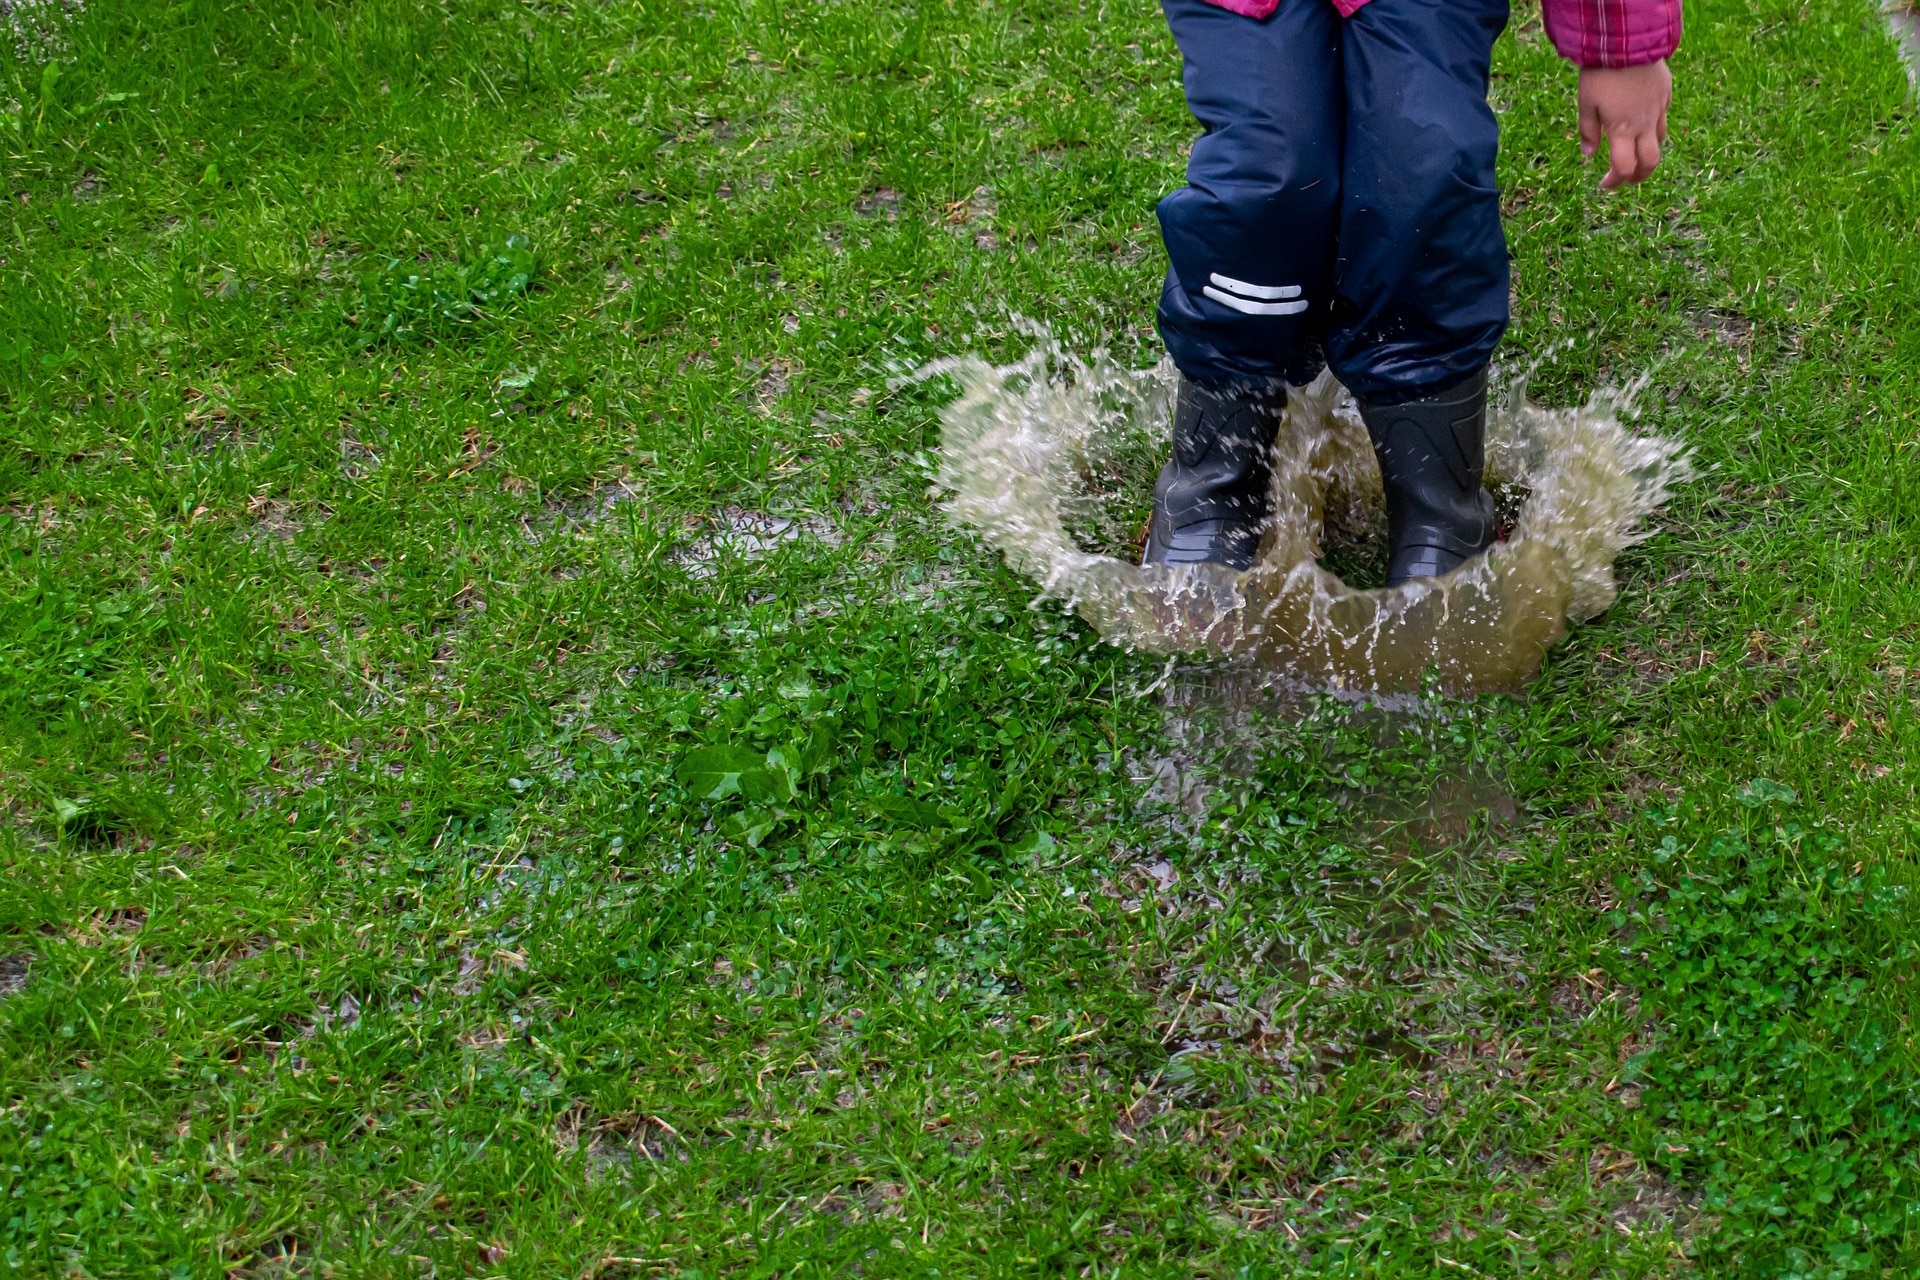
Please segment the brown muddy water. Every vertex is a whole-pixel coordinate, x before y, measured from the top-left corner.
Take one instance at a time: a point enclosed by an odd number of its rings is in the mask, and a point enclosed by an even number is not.
[[[1644,382],[1597,393],[1582,407],[1552,410],[1528,403],[1520,381],[1499,398],[1489,418],[1488,481],[1513,521],[1504,541],[1446,578],[1383,590],[1364,584],[1366,565],[1380,560],[1384,523],[1378,467],[1352,399],[1329,375],[1293,392],[1275,448],[1275,510],[1255,565],[1244,574],[1213,566],[1141,567],[1133,562],[1155,471],[1166,452],[1176,373],[1167,362],[1145,370],[1122,367],[1102,351],[1083,359],[1042,334],[1026,357],[1001,366],[968,355],[934,362],[915,376],[952,378],[959,392],[943,409],[936,484],[949,513],[1038,583],[1042,597],[1066,602],[1113,644],[1158,654],[1240,658],[1276,680],[1312,689],[1378,694],[1411,692],[1428,684],[1447,694],[1522,689],[1569,626],[1605,611],[1617,593],[1611,565],[1688,471],[1685,450],[1674,440],[1638,433],[1630,426],[1633,398]]]

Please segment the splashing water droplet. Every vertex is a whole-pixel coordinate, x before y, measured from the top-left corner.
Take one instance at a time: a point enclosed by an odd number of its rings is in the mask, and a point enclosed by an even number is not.
[[[1065,601],[1112,643],[1162,654],[1244,655],[1276,674],[1328,688],[1385,693],[1419,688],[1430,675],[1447,693],[1518,689],[1536,673],[1545,652],[1574,623],[1604,612],[1617,593],[1611,565],[1690,467],[1678,441],[1632,432],[1622,421],[1645,380],[1597,394],[1579,408],[1549,409],[1527,403],[1518,384],[1492,408],[1488,431],[1488,482],[1524,498],[1507,539],[1446,577],[1377,591],[1350,586],[1320,564],[1326,532],[1377,527],[1382,503],[1378,465],[1352,399],[1328,374],[1292,393],[1274,451],[1274,508],[1256,564],[1244,574],[1209,565],[1139,567],[1127,549],[1165,446],[1177,375],[1168,362],[1144,371],[1122,367],[1102,351],[1082,360],[1040,331],[1025,357],[998,367],[970,355],[935,361],[915,377],[950,377],[960,393],[944,406],[936,483],[950,513],[1039,583],[1044,597]]]

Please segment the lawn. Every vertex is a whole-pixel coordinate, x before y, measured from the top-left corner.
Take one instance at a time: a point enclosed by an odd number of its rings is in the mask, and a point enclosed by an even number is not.
[[[1622,565],[1619,602],[1557,650],[1524,698],[1430,699],[1409,709],[1248,698],[1244,673],[1112,650],[946,521],[928,492],[943,387],[900,377],[935,356],[1023,351],[1022,317],[1146,365],[1162,257],[1152,214],[1191,140],[1171,42],[1148,0],[828,2],[76,0],[0,9],[0,1265],[27,1276],[1896,1276],[1920,1267],[1920,1052],[1912,1040],[1920,666],[1920,139],[1906,73],[1869,0],[1700,0],[1690,9],[1668,162],[1642,190],[1601,197],[1573,142],[1572,80],[1523,6],[1496,57],[1516,310],[1506,356],[1552,404],[1647,373],[1642,422],[1690,444],[1701,472]]]

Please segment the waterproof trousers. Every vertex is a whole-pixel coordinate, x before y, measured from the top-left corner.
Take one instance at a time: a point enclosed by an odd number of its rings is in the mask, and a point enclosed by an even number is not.
[[[1283,0],[1266,20],[1240,16],[1201,0],[1163,0],[1181,54],[1187,103],[1206,131],[1191,148],[1186,187],[1166,197],[1157,209],[1171,264],[1157,316],[1174,363],[1191,378],[1210,385],[1309,381],[1325,364],[1358,397],[1382,405],[1410,401],[1458,383],[1487,364],[1508,320],[1509,274],[1495,176],[1498,128],[1487,99],[1492,45],[1508,20],[1508,0],[1371,0],[1346,19],[1326,0]]]

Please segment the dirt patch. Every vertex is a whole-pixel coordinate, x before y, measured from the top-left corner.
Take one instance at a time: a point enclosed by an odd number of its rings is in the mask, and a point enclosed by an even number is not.
[[[20,952],[0,956],[0,999],[17,994],[25,989],[34,957],[31,953]]]
[[[1615,1229],[1625,1235],[1672,1229],[1682,1240],[1691,1235],[1701,1201],[1698,1193],[1683,1193],[1628,1152],[1601,1145],[1588,1158],[1588,1173],[1594,1185],[1603,1191],[1610,1202],[1609,1217]]]
[[[1691,324],[1694,331],[1701,338],[1717,342],[1743,353],[1749,350],[1752,342],[1753,324],[1751,320],[1737,313],[1716,309],[1702,312],[1692,317]]]
[[[346,434],[340,439],[340,472],[349,480],[363,480],[381,465],[382,459],[373,447],[350,434]]]
[[[30,502],[0,505],[0,514],[32,528],[42,535],[61,530],[72,523],[70,518],[63,519],[53,499],[49,498],[37,504]]]
[[[970,234],[975,247],[985,252],[995,252],[1001,244],[993,228],[993,220],[997,212],[997,204],[990,190],[985,186],[979,186],[967,197],[951,202],[944,206],[944,220],[946,225],[960,234]]]
[[[553,518],[545,532],[548,537],[560,536],[597,523],[607,517],[623,504],[639,498],[641,490],[639,485],[627,478],[614,480],[604,488],[597,488],[582,498],[566,502],[556,501],[547,504]]]
[[[1630,1017],[1637,1015],[1637,1007],[1632,992],[1618,985],[1604,970],[1596,968],[1560,980],[1552,987],[1549,998],[1555,1011],[1568,1018],[1582,1020],[1604,1006],[1620,1003]]]
[[[855,212],[864,217],[881,217],[888,221],[897,221],[902,198],[897,190],[881,185],[856,200],[853,207]]]
[[[218,453],[223,449],[243,449],[252,443],[246,434],[246,416],[233,407],[227,388],[210,383],[206,386],[182,388],[180,398],[185,407],[179,421],[194,432],[194,453]]]
[[[826,1192],[805,1207],[803,1213],[835,1217],[851,1223],[897,1218],[903,1215],[907,1189],[900,1183],[889,1181],[870,1181],[862,1179],[852,1185]]]
[[[555,1145],[562,1153],[584,1152],[590,1177],[602,1177],[642,1164],[674,1159],[684,1163],[689,1159],[679,1132],[658,1116],[636,1112],[595,1115],[583,1108],[574,1108],[558,1117],[554,1133]]]
[[[750,561],[762,559],[785,544],[808,538],[834,548],[842,542],[839,528],[825,517],[814,515],[781,516],[743,508],[727,507],[715,512],[708,521],[701,536],[679,547],[674,557],[694,579],[712,578],[716,561],[729,555]]]
[[[771,415],[778,403],[787,393],[798,367],[791,362],[777,357],[761,365],[749,365],[748,373],[755,378],[751,398],[755,409],[763,415]]]
[[[465,997],[475,995],[484,983],[489,967],[488,960],[469,947],[463,947],[460,953],[458,971],[451,989],[454,994]]]
[[[67,937],[80,946],[94,946],[109,942],[120,942],[128,935],[138,932],[144,925],[147,913],[143,907],[96,911],[80,919],[68,928]]]
[[[308,526],[308,513],[290,501],[259,495],[249,500],[246,512],[252,523],[241,531],[245,541],[257,548],[293,542]],[[321,519],[327,514],[322,510]]]
[[[516,1039],[518,1032],[500,1023],[488,1023],[480,1027],[463,1032],[456,1038],[463,1047],[483,1052],[496,1050]]]
[[[524,970],[529,963],[525,953],[500,947],[488,948],[461,947],[456,977],[450,988],[453,994],[463,997],[471,997],[479,992],[490,974]],[[500,879],[504,881],[509,879],[510,868],[501,870]],[[521,859],[522,865],[531,866],[526,860]]]
[[[342,995],[337,1005],[332,1007],[322,1005],[317,1008],[311,1021],[309,1035],[335,1029],[344,1031],[352,1028],[360,1020],[362,1009],[360,1001],[350,992]]]

